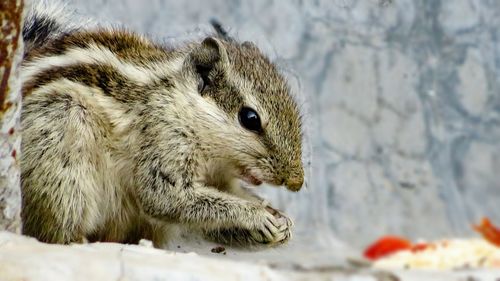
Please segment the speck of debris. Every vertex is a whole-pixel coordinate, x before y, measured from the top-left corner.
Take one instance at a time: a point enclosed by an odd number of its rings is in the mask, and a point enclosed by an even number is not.
[[[221,246],[218,246],[211,249],[212,254],[213,253],[223,253],[225,256],[226,252],[225,253],[226,249],[225,248]]]
[[[178,249],[182,247],[180,246],[179,244],[177,247]]]
[[[399,182],[399,184],[402,188],[409,189],[414,189],[416,187],[415,184],[414,184],[410,182]]]

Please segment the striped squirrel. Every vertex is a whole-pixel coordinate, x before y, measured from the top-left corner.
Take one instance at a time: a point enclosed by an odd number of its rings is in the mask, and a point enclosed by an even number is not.
[[[23,86],[21,179],[23,232],[44,242],[65,243],[88,241],[111,241],[136,244],[142,238],[151,239],[156,247],[166,242],[165,230],[171,223],[199,229],[208,239],[237,246],[278,245],[290,240],[292,224],[291,220],[242,187],[240,179],[254,186],[264,183],[286,186],[290,191],[298,191],[303,184],[301,121],[298,106],[290,94],[289,87],[277,68],[253,43],[236,41],[215,24],[217,32],[198,41],[194,40],[177,47],[164,46],[133,32],[117,28],[75,26],[64,21],[64,11],[45,7],[46,2],[41,2],[28,14],[24,28],[25,54],[21,71]]]

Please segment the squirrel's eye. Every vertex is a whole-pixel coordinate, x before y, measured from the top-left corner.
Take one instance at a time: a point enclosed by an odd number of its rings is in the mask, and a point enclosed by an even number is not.
[[[259,116],[256,111],[252,109],[247,107],[243,107],[239,112],[239,121],[242,126],[247,129],[251,131],[253,131],[259,133],[262,131],[261,121]]]

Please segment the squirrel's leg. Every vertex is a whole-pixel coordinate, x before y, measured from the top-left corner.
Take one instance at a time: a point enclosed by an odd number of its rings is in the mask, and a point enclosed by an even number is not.
[[[176,187],[178,186],[166,184],[163,180],[162,184],[154,186],[144,186],[139,189],[139,199],[146,213],[156,218],[179,222],[188,225],[200,227],[208,232],[215,232],[227,229],[239,229],[246,235],[245,240],[250,241],[246,244],[279,244],[290,237],[290,226],[286,220],[277,218],[267,211],[263,206],[211,188],[199,185]],[[149,182],[157,180],[162,180],[161,177],[155,177],[143,182]]]
[[[237,180],[233,180],[232,182],[228,184],[226,188],[223,190],[226,192],[234,195],[245,200],[258,203],[261,205],[265,206],[269,205],[267,201],[256,194],[249,188],[247,188],[241,185],[241,183]]]
[[[95,123],[95,117],[76,97],[65,91],[63,92],[37,93],[36,97],[30,97],[23,105],[23,113],[22,120],[23,134],[22,145],[23,151],[22,160],[22,207],[23,233],[37,238],[42,241],[52,243],[69,243],[74,242],[81,243],[86,241],[86,235],[94,230],[97,220],[101,214],[96,201],[102,196],[97,195],[101,187],[98,181],[104,167],[99,166],[100,156],[104,154],[97,142],[102,138],[102,134]],[[51,106],[42,106],[49,103]]]
[[[205,230],[204,233],[205,237],[210,240],[221,243],[234,246],[244,246],[257,244],[251,239],[249,239],[251,236],[248,230],[236,227],[234,228],[228,228],[213,230]],[[252,202],[254,202],[263,207],[276,218],[286,222],[288,230],[293,226],[292,221],[280,211],[273,208],[268,201],[255,194],[252,190],[241,185],[239,181],[233,180],[224,190],[227,192],[245,200]],[[281,243],[287,242],[291,237],[291,232],[287,232],[287,236]]]

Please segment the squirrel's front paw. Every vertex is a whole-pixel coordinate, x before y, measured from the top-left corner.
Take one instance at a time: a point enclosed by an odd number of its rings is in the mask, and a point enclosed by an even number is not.
[[[255,228],[250,230],[251,239],[260,244],[267,244],[271,245],[282,244],[288,241],[291,237],[291,229],[293,225],[292,221],[287,217],[282,214],[278,211],[274,209],[269,206],[266,206],[265,210],[260,214],[261,218]]]
[[[274,246],[282,244],[288,241],[291,237],[291,229],[293,225],[291,220],[278,211],[268,205],[257,207],[253,215],[247,219],[244,227],[225,228],[208,230],[204,230],[204,235],[209,240],[228,245],[240,247],[250,247],[260,245]]]

